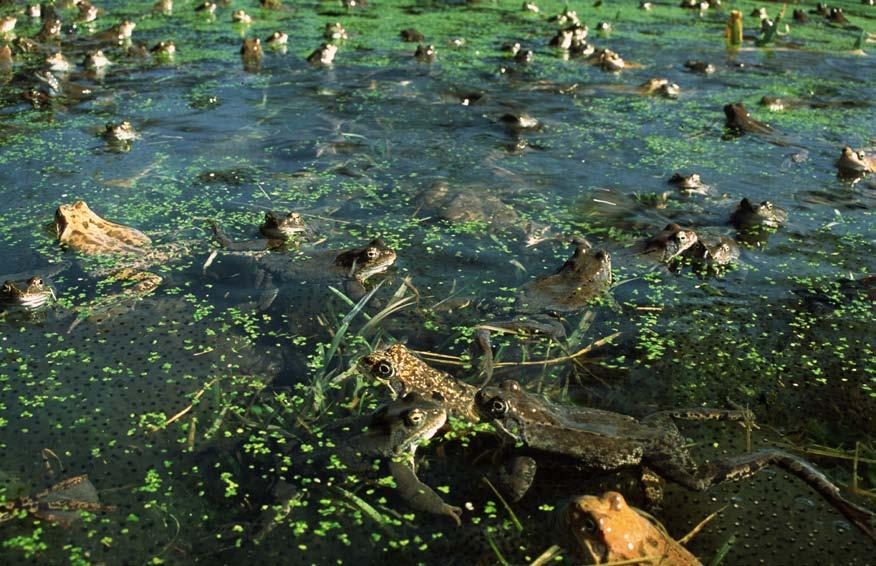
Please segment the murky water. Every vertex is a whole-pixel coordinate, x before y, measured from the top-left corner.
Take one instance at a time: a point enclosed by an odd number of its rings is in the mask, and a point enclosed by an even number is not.
[[[172,16],[154,14],[148,2],[105,2],[97,23],[74,25],[76,10],[62,9],[64,54],[75,64],[96,44],[87,37],[127,17],[135,21],[134,46],[174,40],[178,51],[173,61],[158,61],[104,45],[113,64],[102,76],[76,69],[60,76],[64,93],[33,105],[20,95],[38,88],[43,54],[16,54],[12,71],[0,71],[0,273],[49,272],[58,300],[34,315],[6,314],[0,341],[0,496],[11,500],[85,473],[111,511],[89,513],[67,528],[22,517],[2,523],[0,555],[4,563],[327,563],[525,564],[561,540],[552,527],[551,511],[572,495],[618,489],[635,505],[644,502],[634,479],[616,473],[594,478],[546,469],[513,512],[524,529],[514,528],[508,511],[481,478],[493,476],[497,437],[459,422],[419,451],[419,477],[464,510],[462,527],[411,510],[384,481],[329,467],[331,448],[352,435],[324,429],[343,419],[367,414],[390,397],[354,370],[357,358],[382,344],[405,340],[412,349],[459,357],[440,367],[473,384],[483,380],[471,363],[473,326],[517,315],[513,300],[527,280],[556,270],[571,254],[570,236],[579,235],[611,253],[616,288],[563,321],[568,336],[561,340],[495,339],[497,362],[556,358],[618,331],[619,337],[573,364],[498,367],[494,379],[513,377],[553,398],[638,415],[681,406],[745,404],[758,416],[754,445],[818,446],[830,455],[806,454],[837,483],[850,487],[856,442],[859,503],[875,508],[876,365],[873,299],[846,282],[876,272],[876,180],[840,181],[834,164],[843,146],[876,147],[876,61],[851,49],[862,32],[876,33],[876,7],[839,1],[853,27],[827,26],[815,14],[772,47],[726,51],[722,34],[730,6],[702,14],[661,3],[646,13],[634,1],[571,4],[590,27],[592,44],[612,48],[634,66],[613,75],[547,46],[563,3],[540,1],[541,15],[523,12],[518,1],[460,2],[372,0],[369,7],[348,11],[338,2],[293,2],[277,12],[238,2],[218,8],[212,20],[179,1]],[[875,546],[800,481],[771,470],[751,480],[696,495],[671,486],[657,516],[677,539],[715,510],[723,509],[687,546],[705,563],[722,556],[725,564],[872,564]],[[345,322],[353,304],[330,290],[343,282],[323,276],[324,265],[275,283],[277,300],[250,258],[215,251],[208,222],[215,219],[235,241],[253,239],[265,210],[299,210],[318,236],[307,253],[358,246],[379,235],[399,256],[390,272],[367,280],[368,290],[384,280],[367,309]],[[119,289],[95,276],[95,261],[62,248],[47,228],[58,205],[84,199],[101,216],[143,230],[158,247],[176,243],[176,251],[151,268],[165,279],[155,293],[92,316],[94,301]],[[738,262],[717,274],[665,268],[643,258],[635,245],[672,222],[734,238],[729,216],[742,198],[770,202],[788,212],[788,224],[759,241],[743,243]],[[698,459],[745,451],[744,433],[735,426],[684,424]],[[723,105],[741,101],[776,134],[729,137],[724,129]],[[258,69],[244,69],[238,54],[241,37],[266,37],[277,28],[290,34],[287,51],[266,49]],[[313,67],[305,60],[334,20],[349,31],[332,67]],[[417,28],[438,51],[433,63],[418,62],[398,31]],[[677,101],[641,95],[635,88],[651,77],[667,78],[683,89]],[[106,123],[129,120],[141,136],[129,144],[111,146],[99,135]],[[666,182],[676,172],[701,174],[709,194],[684,196]],[[442,206],[422,195],[438,180],[468,199]],[[515,40],[535,52],[532,64],[520,65],[500,47]],[[801,100],[802,106],[775,112],[757,103],[765,95]],[[405,308],[367,324],[394,296],[412,296]],[[538,128],[510,128],[501,117],[526,113],[539,120]],[[19,13],[15,35],[34,36],[41,24]],[[713,63],[714,74],[696,74],[682,65],[691,58]],[[231,11],[244,8],[256,19],[249,27],[231,23]],[[752,34],[755,2],[736,2]],[[612,22],[610,34],[596,32],[598,21]],[[0,17],[23,9],[4,5]],[[573,564],[573,548],[559,558]]]

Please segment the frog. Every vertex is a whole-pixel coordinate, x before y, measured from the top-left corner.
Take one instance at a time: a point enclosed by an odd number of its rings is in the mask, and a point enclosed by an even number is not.
[[[526,12],[535,13],[540,13],[540,8],[536,4],[532,2],[528,2],[524,0],[522,4],[521,10]]]
[[[514,61],[521,65],[526,65],[531,64],[534,59],[535,55],[533,50],[528,49],[521,49],[516,53],[514,55]]]
[[[430,62],[434,61],[436,54],[435,48],[431,45],[425,45],[419,44],[415,50],[414,57],[418,60],[422,62]]]
[[[575,497],[561,508],[558,523],[563,535],[577,542],[580,558],[596,564],[647,559],[649,563],[665,566],[701,566],[701,562],[685,548],[628,504],[620,492],[608,491],[599,496],[583,495]]]
[[[581,21],[579,17],[575,11],[565,8],[562,12],[552,17],[550,21],[554,22],[560,25],[581,25]]]
[[[98,513],[106,513],[115,511],[116,507],[100,503],[97,490],[85,474],[67,478],[38,493],[32,495],[4,501],[0,505],[0,525],[23,514],[26,514],[40,520],[59,524],[63,526],[69,526],[83,517],[81,512]]]
[[[848,179],[857,179],[876,171],[876,157],[869,156],[865,150],[861,149],[856,150],[846,145],[842,150],[841,154],[836,163],[839,178]]]
[[[104,51],[99,49],[87,53],[82,63],[85,68],[91,70],[99,70],[104,69],[112,64],[112,63],[103,52]]]
[[[684,194],[700,194],[704,195],[711,193],[711,187],[702,181],[700,174],[696,173],[691,173],[686,175],[676,171],[668,181],[668,184],[675,186],[678,190]]]
[[[329,43],[324,43],[308,56],[307,61],[315,66],[328,66],[332,64],[337,53],[338,48],[336,45]]]
[[[685,258],[691,259],[696,267],[707,271],[723,268],[736,262],[740,256],[740,249],[736,240],[728,236],[706,229],[697,231],[697,240],[684,254]]]
[[[259,251],[279,249],[312,235],[300,214],[293,211],[282,213],[274,211],[267,211],[264,216],[264,220],[259,228],[259,232],[265,238],[241,242],[233,242],[225,234],[216,222],[212,222],[212,227],[215,238],[223,248],[235,251]]]
[[[349,36],[343,25],[339,22],[332,23],[327,23],[324,30],[323,37],[328,40],[345,40],[349,38]]]
[[[26,5],[25,13],[28,18],[37,19],[41,17],[42,13],[42,6],[38,3]]]
[[[604,34],[609,34],[612,30],[612,26],[610,22],[602,21],[599,21],[596,27],[596,30]]]
[[[641,254],[658,262],[666,264],[673,262],[696,243],[698,238],[697,233],[690,229],[682,227],[674,222],[666,226],[662,231],[644,241],[641,247]]]
[[[400,496],[414,508],[434,514],[449,517],[457,526],[461,525],[462,509],[445,503],[441,496],[419,480],[416,474],[415,451],[420,444],[432,438],[447,420],[447,411],[443,404],[412,392],[378,410],[372,417],[367,432],[351,439],[351,446],[365,456],[384,458],[394,479]]]
[[[231,20],[233,23],[237,23],[245,25],[251,24],[254,19],[243,10],[235,10],[231,16]]]
[[[261,40],[258,38],[245,38],[242,43],[240,50],[241,59],[245,62],[253,62],[261,60],[263,53],[261,46]]]
[[[745,132],[759,134],[772,134],[776,132],[772,127],[751,117],[748,111],[742,103],[732,103],[724,106],[724,111],[726,119],[726,127],[734,133],[739,134]]]
[[[152,11],[158,14],[169,16],[173,14],[173,0],[155,0],[157,1],[153,4]]]
[[[713,64],[707,62],[695,60],[689,60],[684,63],[684,67],[690,71],[696,73],[708,75],[712,74],[717,70]]]
[[[785,224],[787,220],[787,212],[783,209],[776,206],[771,202],[767,200],[757,203],[753,202],[747,198],[743,198],[731,214],[731,223],[740,231],[756,231],[762,229],[767,229],[776,230]]]
[[[484,420],[490,422],[503,439],[516,446],[518,451],[546,461],[553,461],[563,468],[607,472],[634,469],[640,471],[646,499],[654,509],[663,500],[661,480],[665,478],[689,490],[703,492],[718,484],[748,478],[769,466],[776,466],[804,481],[868,536],[876,540],[876,514],[844,498],[837,486],[804,458],[776,449],[763,449],[742,455],[720,457],[699,465],[690,454],[686,440],[677,427],[675,420],[717,420],[752,423],[754,415],[747,409],[722,409],[700,408],[659,411],[639,420],[625,414],[585,407],[553,404],[545,399],[527,392],[515,380],[506,380],[500,384],[482,387],[475,396],[475,405]]]
[[[265,41],[267,45],[275,49],[279,49],[285,47],[288,42],[288,35],[284,32],[277,30],[267,37]]]
[[[34,37],[34,40],[38,43],[46,43],[59,41],[61,34],[61,21],[56,17],[51,17],[49,18],[44,18],[42,27]]]
[[[675,83],[671,83],[668,79],[658,78],[652,78],[638,86],[638,91],[644,95],[658,96],[669,99],[677,99],[680,94],[681,90],[680,86]]]
[[[61,73],[69,72],[73,67],[67,58],[60,52],[56,52],[46,57],[45,63],[49,70]]]
[[[524,286],[522,295],[518,301],[518,309],[525,313],[537,313],[541,312],[566,313],[579,311],[589,302],[611,287],[612,280],[611,257],[607,250],[594,248],[584,239],[574,241],[575,249],[572,255],[555,273],[538,277]]]
[[[454,223],[462,223],[476,221],[485,222],[490,228],[499,230],[516,227],[522,221],[516,211],[494,195],[486,191],[480,190],[455,190],[447,181],[437,180],[430,185],[428,189],[420,192],[415,200],[420,210],[424,210],[426,215],[431,216]]]
[[[89,2],[84,0],[78,4],[77,7],[79,13],[78,17],[79,21],[87,23],[95,21],[99,15],[100,11],[98,8]]]
[[[96,33],[93,37],[99,41],[103,42],[107,42],[120,45],[130,41],[133,31],[136,27],[136,23],[130,20],[123,20],[123,21],[106,29]]]
[[[792,16],[794,20],[799,23],[807,23],[809,20],[809,18],[805,11],[801,9],[794,9]]]
[[[11,34],[14,30],[17,22],[17,18],[13,16],[7,16],[3,17],[0,17],[0,34]]]
[[[13,66],[13,60],[12,51],[9,45],[2,45],[0,48],[0,72],[7,73],[12,70]]]
[[[845,26],[850,24],[849,20],[844,16],[843,9],[839,7],[831,7],[828,13],[827,18],[831,23],[833,23]]]
[[[175,43],[171,40],[164,40],[166,41],[161,41],[152,46],[149,51],[156,59],[165,59],[170,60],[176,55],[176,48]]]
[[[21,279],[6,279],[0,287],[0,312],[11,309],[36,310],[48,304],[55,296],[52,288],[42,276],[36,275]]]
[[[217,3],[209,1],[205,1],[197,5],[194,9],[195,11],[203,14],[208,16],[212,16],[215,12],[217,8]]]
[[[131,123],[126,121],[115,123],[107,123],[102,135],[106,139],[111,142],[115,141],[118,142],[131,141],[139,138],[139,136]]]
[[[624,69],[629,65],[615,52],[606,48],[596,48],[594,51],[586,60],[590,63],[598,67],[602,70],[608,72],[618,72]]]
[[[420,43],[425,41],[425,36],[414,28],[408,28],[401,30],[400,35],[402,41],[412,43]]]
[[[450,415],[474,423],[479,422],[480,416],[474,406],[474,398],[477,391],[476,387],[462,381],[457,380],[447,373],[433,368],[414,355],[408,347],[401,343],[394,343],[382,349],[376,350],[360,358],[357,363],[358,369],[366,375],[390,388],[394,395],[402,396],[412,393],[416,393],[424,397],[438,400]]]

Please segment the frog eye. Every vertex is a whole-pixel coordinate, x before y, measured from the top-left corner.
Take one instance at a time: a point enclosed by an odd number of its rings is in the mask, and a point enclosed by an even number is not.
[[[366,257],[369,259],[376,259],[379,255],[379,251],[375,248],[368,248],[366,251]]]
[[[5,293],[11,293],[12,291],[12,285],[8,282],[4,282],[3,286],[2,287],[2,291]]]
[[[585,533],[592,534],[597,531],[597,525],[593,518],[589,515],[585,515],[579,522],[580,528],[579,526],[580,531]]]
[[[376,372],[381,376],[387,378],[393,377],[395,373],[394,367],[389,363],[385,361],[380,361],[375,367]]]
[[[413,409],[407,413],[404,417],[405,423],[408,426],[417,426],[421,424],[425,419],[425,415],[423,411],[418,409]]]
[[[493,418],[498,418],[503,417],[507,413],[508,409],[508,405],[505,400],[497,397],[491,401],[489,408],[490,414]]]

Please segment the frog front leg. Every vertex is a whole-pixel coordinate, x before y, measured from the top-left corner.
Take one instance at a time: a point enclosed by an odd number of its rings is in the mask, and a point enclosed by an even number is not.
[[[391,458],[388,465],[396,484],[399,494],[414,508],[434,514],[448,516],[460,527],[462,508],[447,504],[436,492],[418,479],[411,463],[405,458]]]
[[[699,468],[694,465],[681,466],[675,465],[675,460],[663,461],[660,470],[666,477],[692,490],[703,491],[723,482],[744,479],[752,476],[767,466],[775,465],[800,478],[845,516],[850,521],[872,538],[876,540],[876,513],[857,505],[841,496],[839,488],[809,462],[801,457],[777,449],[766,449],[747,454],[715,460]]]
[[[502,466],[499,475],[500,486],[509,498],[511,502],[517,502],[526,494],[534,481],[537,469],[537,463],[533,458],[526,456],[518,456],[512,458]]]

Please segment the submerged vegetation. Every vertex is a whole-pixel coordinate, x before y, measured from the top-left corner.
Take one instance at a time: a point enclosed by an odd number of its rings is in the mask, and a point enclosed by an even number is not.
[[[504,445],[492,423],[453,411],[449,397],[404,401],[442,422],[433,430],[391,406],[394,378],[363,371],[362,358],[396,343],[472,390],[511,378],[558,403],[640,416],[680,407],[738,407],[753,423],[682,423],[680,432],[699,463],[776,447],[812,460],[852,501],[876,509],[875,164],[866,169],[874,132],[876,7],[841,0],[819,15],[814,5],[769,5],[762,24],[754,1],[677,5],[608,0],[580,3],[540,0],[536,10],[515,0],[230,3],[209,16],[192,4],[106,1],[95,23],[77,20],[87,10],[56,1],[62,36],[25,50],[44,25],[20,4],[0,4],[0,18],[18,18],[0,45],[11,45],[12,66],[0,65],[0,257],[0,366],[0,561],[85,564],[269,563],[576,564],[581,547],[562,532],[575,496],[620,492],[623,503],[645,508],[648,496],[631,473],[590,474],[539,467],[531,488],[518,501],[503,490]],[[650,507],[666,544],[694,532],[684,546],[706,564],[868,564],[875,544],[798,479],[767,471],[701,495],[667,484],[662,507]],[[84,242],[62,238],[55,210],[78,201],[149,238],[121,246],[113,229],[105,229],[94,256]],[[583,55],[548,44],[569,9],[590,27],[587,42],[612,51]],[[307,226],[285,241],[260,225],[267,211],[297,211]],[[55,89],[43,75],[46,55],[59,49],[75,64]],[[836,176],[843,147],[865,148],[856,175]],[[454,511],[415,504],[408,485],[425,486]],[[102,32],[127,19],[137,22],[130,42],[100,39]],[[77,65],[98,45],[114,64],[101,73]],[[306,61],[324,42],[338,46],[332,63]],[[721,109],[740,102],[748,112],[733,124]],[[286,46],[266,40],[278,29],[289,35]],[[232,21],[232,12],[243,9],[253,22]],[[22,295],[45,305],[23,310]]]

